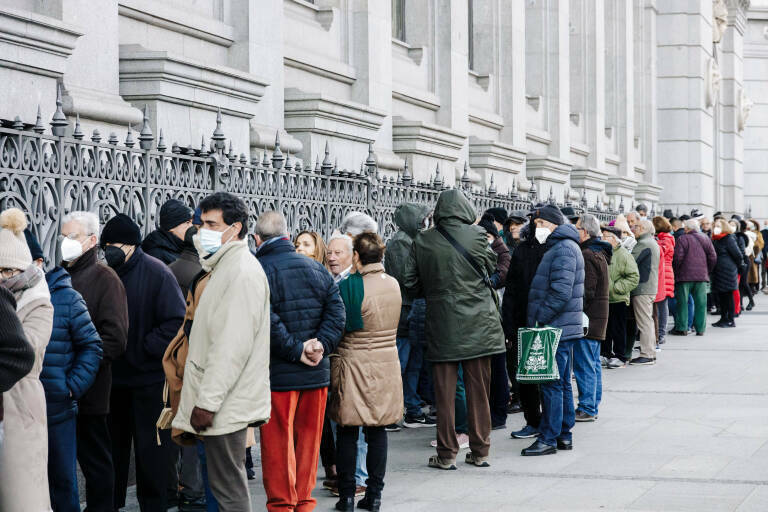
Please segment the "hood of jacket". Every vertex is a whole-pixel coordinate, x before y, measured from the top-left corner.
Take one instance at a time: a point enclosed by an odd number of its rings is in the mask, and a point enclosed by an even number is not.
[[[71,288],[71,276],[64,268],[57,266],[45,274],[48,287],[51,293],[63,288]]]
[[[428,205],[413,203],[403,203],[395,209],[394,217],[394,221],[398,228],[406,233],[413,239],[423,227],[423,222],[429,213],[430,209]]]
[[[150,252],[155,249],[160,249],[175,253],[180,253],[184,246],[184,241],[175,236],[174,234],[164,230],[159,229],[150,233],[144,240],[141,245],[144,252]]]
[[[473,224],[477,217],[476,211],[463,192],[457,189],[451,189],[442,192],[438,198],[434,213],[434,219],[436,224],[440,224],[444,222],[454,220],[461,224]]]
[[[569,239],[578,244],[580,243],[580,238],[577,229],[571,224],[564,224],[557,227],[546,240],[547,248],[551,247],[562,240]]]
[[[610,265],[613,252],[613,248],[611,244],[598,238],[593,237],[581,243],[581,247],[584,249],[588,249],[592,250],[596,252],[603,252],[605,256],[607,264]]]

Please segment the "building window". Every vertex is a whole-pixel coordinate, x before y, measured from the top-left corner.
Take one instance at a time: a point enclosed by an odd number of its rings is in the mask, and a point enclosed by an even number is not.
[[[473,21],[473,0],[468,0],[468,66],[469,70],[474,71],[475,66],[474,57],[474,44]]]
[[[405,20],[405,0],[392,0],[392,37],[400,41],[404,42],[406,41]]]

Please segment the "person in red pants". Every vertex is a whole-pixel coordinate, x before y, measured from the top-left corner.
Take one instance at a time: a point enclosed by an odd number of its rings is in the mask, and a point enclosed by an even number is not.
[[[270,421],[261,427],[261,448],[264,486],[267,496],[267,510],[272,511],[294,510],[298,512],[307,512],[315,509],[316,501],[311,494],[315,486],[320,444],[330,375],[329,355],[335,350],[342,336],[345,322],[345,309],[337,287],[330,273],[318,262],[297,253],[289,237],[286,219],[280,212],[269,211],[261,214],[256,222],[255,237],[258,248],[256,255],[267,276],[270,290],[271,316],[271,336],[270,375],[272,408]]]

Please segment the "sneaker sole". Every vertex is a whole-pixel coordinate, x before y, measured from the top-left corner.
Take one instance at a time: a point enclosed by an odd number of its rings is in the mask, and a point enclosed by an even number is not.
[[[413,423],[412,423],[404,423],[403,426],[405,428],[410,428],[412,429],[419,428],[436,427],[436,424]]]
[[[655,361],[652,361],[650,362],[634,363],[630,362],[629,364],[633,366],[652,365],[656,364],[655,363]]]
[[[429,461],[428,466],[428,467],[438,469],[451,471],[452,470],[457,470],[457,468],[455,464],[448,464],[442,465],[430,462]]]
[[[593,417],[594,418],[584,419],[577,418],[576,417],[575,422],[593,422],[597,419]]]
[[[536,434],[526,435],[517,435],[511,434],[510,436],[515,439],[528,439],[537,437],[541,434],[537,433]]]

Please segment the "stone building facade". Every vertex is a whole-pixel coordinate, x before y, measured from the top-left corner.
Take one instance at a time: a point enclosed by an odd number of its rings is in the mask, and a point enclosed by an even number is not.
[[[682,211],[696,208],[768,215],[768,7],[743,0],[0,0],[0,118],[33,121],[40,104],[44,120],[52,117],[57,84],[62,85],[64,113],[79,117],[84,130],[125,132],[127,124],[139,124],[146,105],[154,134],[162,128],[166,141],[197,145],[210,135],[218,107],[237,153],[271,151],[279,129],[282,150],[310,165],[321,155],[329,141],[341,167],[354,167],[365,159],[369,142],[374,144],[379,171],[395,176],[407,164],[415,179],[425,181],[439,170],[447,185],[456,182],[468,161],[472,182],[505,192],[513,187],[524,193],[534,182],[540,194],[577,201],[586,194],[588,203],[630,207],[638,201]]]

